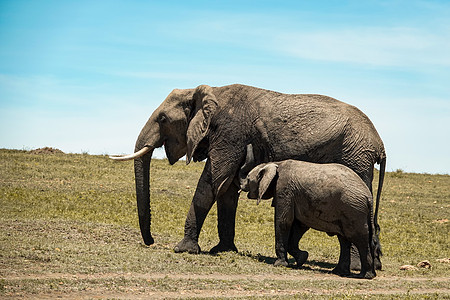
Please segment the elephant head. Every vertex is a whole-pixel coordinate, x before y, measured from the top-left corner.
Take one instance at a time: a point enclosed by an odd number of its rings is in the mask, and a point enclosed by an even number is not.
[[[195,89],[177,90],[172,91],[164,101],[153,113],[143,128],[136,142],[134,154],[122,156],[110,156],[115,160],[134,160],[136,192],[140,229],[145,244],[150,245],[154,243],[150,230],[151,215],[150,210],[150,187],[149,182],[151,157],[154,149],[163,146],[170,164],[173,164],[186,154],[187,164],[192,160],[201,160],[205,158],[205,150],[202,142],[207,134],[210,122],[218,106],[216,98],[211,87],[204,84]]]
[[[243,187],[248,189],[248,199],[257,199],[257,205],[263,199],[269,199],[273,197],[274,193],[275,186],[275,182],[277,178],[278,172],[278,165],[274,163],[265,163],[257,166],[250,171],[247,177],[247,186]]]
[[[258,199],[257,204],[263,199],[268,199],[273,197],[273,189],[271,184],[277,174],[278,165],[271,163],[261,164],[255,167],[256,163],[255,154],[258,158],[258,153],[255,153],[252,144],[248,144],[246,148],[246,160],[239,172],[239,182],[241,190],[248,193],[248,199]],[[269,186],[271,187],[269,191]]]

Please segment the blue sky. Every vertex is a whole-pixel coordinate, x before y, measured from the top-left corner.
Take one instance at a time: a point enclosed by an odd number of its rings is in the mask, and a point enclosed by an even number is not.
[[[288,93],[312,93],[325,94],[356,106],[365,112],[374,123],[387,148],[389,171],[400,169],[410,172],[450,173],[450,1],[163,1],[44,1],[0,0],[0,148],[29,149],[50,146],[73,153],[111,154],[132,152],[139,132],[152,112],[174,88],[192,88],[202,84],[217,86],[240,83]],[[160,158],[164,151],[156,151],[155,155]]]

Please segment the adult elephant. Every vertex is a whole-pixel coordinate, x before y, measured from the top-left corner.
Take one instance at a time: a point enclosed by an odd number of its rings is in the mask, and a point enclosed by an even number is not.
[[[174,90],[153,113],[142,130],[137,140],[134,154],[113,158],[119,160],[134,159],[137,202],[140,228],[145,245],[154,243],[150,230],[150,206],[149,179],[150,163],[153,150],[164,145],[169,164],[173,164],[185,155],[187,164],[192,160],[196,161],[207,160],[198,184],[185,223],[185,236],[173,249],[178,252],[200,253],[198,239],[202,225],[213,204],[217,200],[219,243],[210,250],[214,253],[224,251],[237,251],[234,243],[235,231],[235,218],[239,194],[239,171],[245,160],[247,144],[253,144],[255,155],[255,163],[293,159],[319,163],[341,163],[355,171],[371,190],[374,164],[380,163],[380,174],[377,198],[377,204],[380,197],[384,175],[386,158],[383,143],[369,118],[355,107],[323,95],[295,94],[285,94],[244,85],[236,84],[222,87],[211,87],[203,84],[194,89]]]

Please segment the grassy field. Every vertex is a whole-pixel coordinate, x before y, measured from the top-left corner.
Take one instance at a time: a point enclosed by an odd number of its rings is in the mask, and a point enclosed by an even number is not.
[[[383,271],[372,281],[343,278],[328,273],[338,260],[338,239],[313,230],[305,234],[300,246],[311,254],[303,269],[272,267],[275,258],[274,247],[273,211],[268,200],[258,205],[242,193],[237,214],[236,244],[240,253],[228,253],[212,256],[206,252],[218,242],[215,205],[205,222],[200,238],[200,246],[205,252],[199,255],[175,254],[171,248],[183,237],[184,221],[204,163],[198,163],[187,166],[182,161],[171,167],[166,160],[153,160],[151,169],[152,227],[156,244],[150,247],[144,247],[138,229],[134,190],[133,162],[113,162],[105,156],[93,156],[84,154],[33,154],[29,152],[3,149],[0,153],[0,298],[75,298],[79,299],[208,298],[333,299],[450,299],[450,241],[449,237],[450,199],[450,175],[408,174],[400,170],[386,174],[380,213],[381,239],[383,250]],[[424,260],[429,260],[431,268],[415,268],[411,270],[399,270],[402,265],[415,265]]]

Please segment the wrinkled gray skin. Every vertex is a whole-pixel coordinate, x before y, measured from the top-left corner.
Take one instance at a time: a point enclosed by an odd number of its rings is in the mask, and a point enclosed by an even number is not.
[[[172,91],[162,104],[154,111],[138,137],[135,148],[136,152],[146,147],[152,149],[164,146],[169,162],[173,164],[186,154],[188,164],[192,160],[196,161],[207,160],[201,176],[185,222],[185,237],[173,248],[177,252],[200,253],[198,242],[199,234],[204,221],[213,204],[217,200],[219,244],[210,250],[213,253],[224,251],[237,251],[234,243],[235,229],[235,217],[239,193],[238,172],[245,159],[246,145],[250,143],[254,145],[256,163],[293,159],[324,163],[336,162],[346,165],[355,171],[371,189],[373,174],[373,165],[379,162],[384,176],[385,153],[383,144],[377,132],[367,116],[354,107],[329,97],[320,95],[289,95],[243,85],[236,84],[220,87],[199,86],[195,89],[177,90]],[[145,244],[149,245],[154,242],[150,232],[150,210],[149,173],[152,150],[145,155],[135,160],[135,174],[138,211],[141,231]]]
[[[339,164],[318,164],[293,160],[286,160],[281,162],[261,164],[251,170],[241,187],[243,191],[248,191],[248,199],[259,199],[273,197],[273,205],[275,209],[275,246],[277,258],[275,265],[288,265],[287,255],[288,251],[296,260],[299,267],[307,260],[308,252],[299,250],[298,243],[305,232],[310,228],[326,232],[330,235],[337,235],[339,240],[341,249],[339,261],[333,273],[343,276],[350,275],[350,250],[352,242],[359,252],[361,260],[361,273],[355,277],[371,279],[376,276],[374,263],[376,238],[375,240],[372,210],[372,194],[360,177],[347,167]]]

